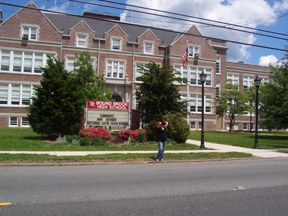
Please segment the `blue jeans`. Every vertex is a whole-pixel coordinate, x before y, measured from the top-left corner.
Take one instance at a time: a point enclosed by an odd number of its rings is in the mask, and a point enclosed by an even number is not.
[[[159,141],[158,142],[158,146],[159,150],[158,151],[157,158],[155,159],[162,160],[164,156],[164,154],[165,142]]]

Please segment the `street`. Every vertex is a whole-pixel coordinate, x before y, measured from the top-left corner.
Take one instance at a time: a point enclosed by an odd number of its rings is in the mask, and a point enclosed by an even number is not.
[[[169,163],[125,164],[108,164],[68,166],[46,166],[0,167],[0,202],[12,202],[11,206],[0,207],[0,215],[31,216],[62,215],[144,215],[215,215],[219,216],[262,215],[269,215],[286,216],[288,211],[288,159],[251,159],[247,160],[213,161],[203,162]]]

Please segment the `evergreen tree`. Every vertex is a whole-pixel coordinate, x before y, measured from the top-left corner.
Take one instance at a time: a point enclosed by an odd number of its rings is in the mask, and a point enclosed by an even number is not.
[[[102,77],[96,75],[90,60],[90,56],[86,53],[81,53],[76,59],[74,66],[74,71],[70,72],[65,71],[63,62],[59,61],[54,58],[49,58],[46,66],[43,70],[43,78],[41,81],[40,86],[35,89],[36,93],[32,103],[29,108],[29,114],[28,116],[29,122],[34,131],[41,134],[52,135],[60,137],[66,134],[74,134],[79,132],[81,126],[83,115],[83,111],[86,105],[86,100],[102,100],[109,99],[112,95],[104,91],[104,82]]]
[[[161,66],[155,63],[149,63],[143,68],[144,70],[143,75],[137,79],[142,82],[137,90],[136,95],[139,102],[140,117],[143,123],[149,123],[153,121],[158,120],[163,116],[168,113],[182,113],[184,116],[187,109],[186,102],[180,101],[180,95],[178,91],[178,87],[173,83],[176,81],[180,81],[180,79],[175,76],[174,70],[172,66],[168,65]]]

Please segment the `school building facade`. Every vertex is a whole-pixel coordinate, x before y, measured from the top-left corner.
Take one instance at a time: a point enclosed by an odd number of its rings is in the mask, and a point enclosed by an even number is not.
[[[81,16],[75,16],[39,11],[34,3],[30,2],[26,8],[21,8],[7,20],[1,21],[0,28],[0,127],[30,127],[27,118],[27,108],[31,102],[31,98],[33,94],[33,87],[39,85],[42,75],[42,67],[46,65],[47,56],[53,56],[60,60],[64,61],[66,70],[72,70],[76,54],[85,51],[89,52],[96,73],[104,75],[107,89],[113,91],[113,98],[117,101],[129,102],[131,110],[131,121],[138,121],[132,113],[137,107],[135,93],[139,82],[135,80],[141,73],[140,66],[152,61],[159,64],[170,64],[178,71],[185,82],[177,83],[181,96],[189,101],[187,120],[191,129],[201,129],[201,85],[199,79],[199,75],[203,70],[206,75],[204,108],[205,112],[205,130],[226,130],[229,124],[227,116],[223,118],[216,115],[215,101],[228,81],[239,86],[239,88],[245,88],[252,85],[257,74],[264,82],[269,82],[270,68],[261,66],[232,62],[227,61],[227,45],[225,40],[212,40],[202,36],[195,26],[191,27],[184,35],[171,30],[155,28],[120,22],[120,17],[115,17],[89,13],[85,13]],[[246,115],[237,118],[234,130],[246,130],[255,119]],[[188,46],[189,61],[187,68],[182,68],[182,55]]]

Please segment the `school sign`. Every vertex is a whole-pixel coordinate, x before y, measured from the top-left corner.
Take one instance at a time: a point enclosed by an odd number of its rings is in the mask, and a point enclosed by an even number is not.
[[[87,103],[85,115],[85,127],[101,127],[105,128],[109,130],[114,130],[129,129],[130,127],[130,114],[129,103],[127,102],[120,102],[104,101],[89,100]]]

